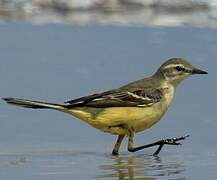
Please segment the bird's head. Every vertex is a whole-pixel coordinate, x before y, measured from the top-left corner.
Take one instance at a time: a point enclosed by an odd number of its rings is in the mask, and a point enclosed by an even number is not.
[[[192,65],[186,60],[182,58],[171,58],[161,65],[157,72],[156,72],[155,76],[159,77],[164,79],[173,85],[176,86],[183,80],[190,76],[190,75],[197,74],[208,74],[207,72],[194,67],[193,65]]]

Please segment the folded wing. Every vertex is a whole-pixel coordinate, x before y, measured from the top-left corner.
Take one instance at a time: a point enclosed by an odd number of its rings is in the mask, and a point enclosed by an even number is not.
[[[150,89],[145,89],[135,88],[137,89],[126,90],[120,89],[108,91],[101,93],[95,94],[72,100],[66,102],[64,102],[69,104],[65,106],[69,108],[78,107],[93,107],[97,108],[116,107],[138,107],[151,106],[161,100],[163,95],[162,90],[163,89],[154,89],[156,90]]]

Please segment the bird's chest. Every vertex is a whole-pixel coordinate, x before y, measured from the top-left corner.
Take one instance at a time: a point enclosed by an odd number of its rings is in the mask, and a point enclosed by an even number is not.
[[[164,95],[161,101],[160,102],[161,106],[162,105],[166,110],[172,101],[175,93],[175,88],[172,86],[168,86],[164,88],[164,93],[163,91]]]
[[[164,88],[164,94],[162,100],[150,107],[148,107],[144,108],[144,118],[139,120],[135,125],[135,128],[137,132],[141,131],[145,129],[149,128],[158,122],[165,113],[167,110],[170,104],[173,99],[175,91],[175,88],[171,86],[169,86]]]

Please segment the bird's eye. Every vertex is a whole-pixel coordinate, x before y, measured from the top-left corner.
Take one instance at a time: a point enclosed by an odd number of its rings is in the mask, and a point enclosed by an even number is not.
[[[180,66],[176,66],[176,70],[179,71],[183,71],[184,68]]]

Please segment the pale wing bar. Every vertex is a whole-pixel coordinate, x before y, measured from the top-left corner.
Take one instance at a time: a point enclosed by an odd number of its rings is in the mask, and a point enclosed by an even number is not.
[[[150,106],[160,101],[163,95],[162,90],[160,89],[156,89],[151,91],[146,89],[147,90],[141,89],[136,89],[132,90],[117,90],[107,91],[100,94],[95,94],[88,96],[68,101],[66,103],[70,104],[65,106],[69,108],[78,107],[93,107],[97,108],[116,107],[135,107],[135,106],[139,107]]]

